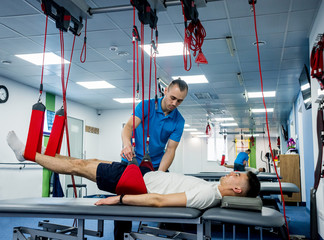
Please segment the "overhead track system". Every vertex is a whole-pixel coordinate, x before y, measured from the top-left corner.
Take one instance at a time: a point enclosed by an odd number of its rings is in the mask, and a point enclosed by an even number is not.
[[[56,22],[56,27],[64,31],[71,31],[75,35],[80,35],[81,31],[83,27],[82,20],[90,17],[90,14],[88,13],[89,7],[84,0],[38,0],[41,4],[43,12]]]
[[[101,13],[116,12],[125,11],[129,11],[133,9],[132,5],[128,4],[130,5],[124,5],[108,7],[93,8],[89,8],[88,13],[91,15]],[[148,0],[152,8],[152,9],[156,9],[158,11],[165,11],[165,10],[168,6],[172,6],[181,5],[181,2],[178,0],[165,1],[163,0]],[[205,7],[208,2],[223,1],[221,0],[196,0],[195,2],[197,7]]]

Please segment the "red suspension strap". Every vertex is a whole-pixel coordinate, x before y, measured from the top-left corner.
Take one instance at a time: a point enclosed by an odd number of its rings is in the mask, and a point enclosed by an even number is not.
[[[135,155],[135,102],[136,98],[135,93],[135,73],[136,75],[135,68],[135,47],[137,47],[137,54],[138,52],[138,42],[139,36],[137,28],[135,24],[135,5],[133,8],[133,30],[132,32],[133,38],[132,42],[133,46],[133,127],[132,142],[133,152]],[[138,61],[136,61],[137,63],[137,67],[138,65]]]
[[[32,110],[31,118],[29,128],[26,144],[24,155],[25,158],[32,161],[35,161],[35,157],[36,153],[37,152],[41,153],[42,144],[43,130],[44,120],[45,106],[41,103],[41,99],[43,88],[43,77],[45,61],[46,38],[47,36],[48,16],[46,16],[45,32],[44,37],[44,41],[43,56],[42,65],[41,80],[39,92],[39,98],[37,103],[33,105]]]
[[[324,39],[324,35],[322,35],[321,37],[320,35],[320,40],[314,45],[311,53],[310,64],[312,69],[311,71],[311,75],[312,77],[317,79],[317,80],[320,85],[320,87],[323,91],[324,87],[324,75],[323,71],[324,71],[323,59]]]
[[[65,131],[66,135],[67,143],[68,156],[70,157],[71,155],[69,137],[68,125],[67,118],[67,112],[66,93],[67,87],[70,70],[70,68],[72,63],[73,49],[74,51],[75,35],[74,38],[71,53],[70,62],[67,77],[66,84],[65,82],[64,75],[65,77],[64,72],[65,67],[64,64],[64,41],[63,32],[64,31],[60,30],[60,34],[61,52],[61,73],[62,93],[63,99],[64,119]],[[73,187],[75,199],[77,196],[77,192],[76,190],[74,177],[72,174],[71,176]]]
[[[149,77],[149,81],[148,98],[148,110],[147,125],[148,125],[147,129],[146,146],[146,153],[144,154],[149,154],[149,138],[150,140],[149,128],[150,120],[149,122],[150,116],[150,107],[151,89],[152,71],[152,66],[153,50],[153,46],[154,42],[153,37],[153,30],[151,27],[151,39],[150,56],[150,62]],[[144,113],[144,108],[143,111]]]
[[[141,23],[141,64],[142,88],[142,116],[143,134],[143,156],[145,153],[145,132],[144,127],[145,123],[144,118],[144,98],[145,100],[144,91],[144,25],[145,24]]]
[[[266,123],[267,129],[268,139],[270,150],[271,155],[273,162],[273,164],[276,174],[279,184],[282,202],[283,202],[283,207],[285,222],[287,229],[288,239],[290,239],[289,234],[289,228],[288,223],[286,217],[285,204],[284,197],[282,191],[281,183],[274,160],[274,158],[271,143],[269,129],[268,121],[268,117],[266,105],[264,97],[263,88],[263,81],[262,77],[261,64],[259,46],[258,36],[257,29],[256,20],[255,5],[255,1],[257,0],[251,0],[252,2],[253,11],[254,17],[254,23],[255,33],[257,45],[257,52],[258,58],[259,72],[260,76],[261,88],[263,103],[265,109],[266,119]]]
[[[208,64],[207,60],[202,52],[202,47],[204,40],[206,36],[206,32],[199,19],[198,18],[198,12],[195,4],[193,0],[181,0],[182,11],[184,18],[184,23],[185,27],[184,34],[184,46],[183,50],[184,68],[187,72],[191,69],[192,65],[191,59],[191,55],[190,51],[193,51],[193,56],[196,57],[195,62],[199,64]],[[188,26],[187,22],[188,20],[192,20],[191,21]],[[189,59],[189,67],[188,64],[188,57]],[[198,56],[197,54],[198,51]]]
[[[154,61],[154,65],[155,73],[154,71],[155,87],[155,110],[159,109],[158,108],[158,98],[157,87],[158,89],[157,84],[157,72],[156,57],[158,45],[158,31],[156,26],[155,33],[155,42],[156,40],[155,45],[156,49],[155,49],[153,57]]]

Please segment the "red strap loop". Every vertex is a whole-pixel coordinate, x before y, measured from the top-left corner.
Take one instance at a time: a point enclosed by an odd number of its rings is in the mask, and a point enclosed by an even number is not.
[[[134,164],[132,164],[127,166],[118,183],[116,187],[116,192],[118,195],[125,194],[132,194],[134,195],[139,194],[143,194],[147,193],[147,191],[143,177],[139,167]]]
[[[43,130],[45,107],[42,103],[41,103],[40,102],[33,105],[31,117],[26,145],[24,154],[24,158],[33,161],[35,161],[36,152],[41,153],[42,144]]]
[[[62,141],[64,131],[65,121],[64,109],[62,107],[61,109],[57,111],[55,116],[53,125],[52,129],[48,142],[46,149],[45,154],[46,155],[54,157],[57,152],[59,154],[60,152]]]

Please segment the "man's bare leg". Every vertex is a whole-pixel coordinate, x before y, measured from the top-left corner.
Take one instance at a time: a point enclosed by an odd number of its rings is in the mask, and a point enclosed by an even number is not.
[[[84,177],[92,181],[96,182],[96,172],[98,165],[102,162],[109,164],[112,163],[107,161],[102,161],[94,159],[89,160],[85,160],[68,157],[65,157],[61,155],[57,155],[54,157],[49,156],[38,153],[36,153],[35,161],[42,166],[50,170],[60,174],[66,174],[79,176]],[[25,146],[19,139],[13,131],[8,132],[7,140],[8,144],[15,153],[16,157],[20,162],[25,160],[23,156]]]
[[[84,177],[92,181],[96,182],[96,174],[97,168],[100,162],[101,161],[96,161],[95,159],[91,160],[75,159],[64,158],[64,156],[57,157],[53,157],[37,153],[36,154],[35,161],[40,165],[54,172],[61,174],[75,175],[77,176]],[[105,162],[108,163],[110,162]]]

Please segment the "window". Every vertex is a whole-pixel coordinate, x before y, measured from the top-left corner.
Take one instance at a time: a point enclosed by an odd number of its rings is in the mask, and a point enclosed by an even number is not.
[[[224,142],[224,135],[220,134],[219,133],[219,128],[217,131],[217,128],[212,128],[212,134],[207,140],[207,160],[210,161],[218,161],[220,162],[222,158],[222,155],[225,154],[225,158],[226,160],[228,155],[227,152],[227,137]]]

